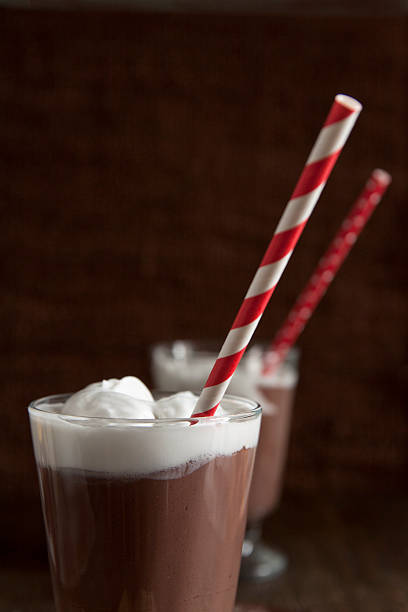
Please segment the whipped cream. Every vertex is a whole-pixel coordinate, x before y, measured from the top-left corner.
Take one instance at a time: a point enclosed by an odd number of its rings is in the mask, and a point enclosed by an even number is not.
[[[186,391],[177,393],[173,395],[164,397],[155,401],[148,388],[137,377],[127,376],[121,379],[111,379],[91,384],[71,396],[64,405],[62,414],[85,417],[99,417],[121,419],[142,419],[147,420],[169,418],[191,418],[197,399],[193,393]],[[216,416],[221,416],[224,412],[220,406]]]
[[[127,418],[150,419],[154,417],[151,405],[154,401],[153,397],[146,385],[136,377],[128,376],[119,379],[114,378],[91,384],[71,396],[64,405],[63,413],[68,415],[83,416],[93,416],[119,418]]]
[[[214,417],[202,418],[191,427],[190,418],[198,397],[190,392],[182,392],[155,400],[146,386],[137,378],[128,376],[121,379],[110,379],[89,385],[59,405],[37,402],[36,408],[30,407],[31,425],[35,451],[38,463],[56,468],[73,468],[99,472],[117,473],[167,479],[191,472],[217,456],[230,455],[242,449],[256,447],[261,418],[241,419],[255,408],[242,400],[225,398]],[[170,422],[160,421],[168,418],[181,420]]]

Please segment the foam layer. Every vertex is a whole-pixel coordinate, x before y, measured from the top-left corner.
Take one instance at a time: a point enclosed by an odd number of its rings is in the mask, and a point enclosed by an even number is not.
[[[153,352],[152,365],[154,381],[157,387],[171,391],[180,391],[186,389],[194,389],[199,390],[204,384],[215,361],[217,354],[208,352],[195,351],[193,346],[187,342],[179,341],[173,344],[170,351],[169,346],[161,345],[156,346]],[[247,350],[234,375],[228,388],[227,392],[238,396],[247,397],[265,405],[265,398],[259,391],[259,387],[292,388],[296,385],[298,377],[296,369],[290,362],[283,362],[271,376],[262,375],[263,363],[263,349],[256,345]]]
[[[216,456],[230,455],[242,449],[256,447],[261,418],[241,419],[254,408],[243,401],[226,399],[215,417],[204,418],[194,425],[187,421],[168,423],[162,419],[190,417],[198,397],[190,393],[180,393],[155,402],[142,382],[130,377],[119,380],[112,379],[91,385],[69,398],[65,403],[39,406],[42,410],[30,409],[31,426],[35,452],[38,463],[56,468],[72,468],[134,476],[146,476],[160,478],[172,478],[193,471]],[[142,419],[152,419],[147,423],[143,423]],[[237,420],[228,420],[232,415]],[[46,412],[51,407],[53,412]]]

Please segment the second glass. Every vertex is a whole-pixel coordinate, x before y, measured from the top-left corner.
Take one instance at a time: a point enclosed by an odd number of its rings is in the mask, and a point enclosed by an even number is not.
[[[265,346],[257,344],[248,349],[232,379],[228,391],[232,393],[257,400],[261,403],[263,411],[262,423],[249,498],[247,528],[242,553],[241,578],[249,580],[268,580],[278,575],[287,567],[287,559],[284,553],[262,542],[262,521],[277,509],[280,499],[289,438],[292,409],[298,377],[298,349],[292,349],[284,362],[272,376],[263,376],[262,371]],[[215,360],[220,346],[214,342],[201,342],[178,340],[171,343],[163,343],[153,346],[151,354],[151,364],[153,380],[156,387],[176,392],[191,388],[200,389],[204,383]]]

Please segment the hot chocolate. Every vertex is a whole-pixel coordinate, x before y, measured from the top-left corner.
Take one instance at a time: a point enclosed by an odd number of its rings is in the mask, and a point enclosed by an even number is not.
[[[108,380],[102,395],[100,387],[88,389],[70,399],[59,396],[35,403],[30,409],[33,437],[39,471],[55,599],[58,612],[226,612],[232,612],[235,596],[246,517],[247,501],[260,420],[259,410],[252,401],[225,398],[219,416],[202,419],[187,418],[196,399],[192,394],[183,394],[156,402],[147,399],[135,402]],[[133,405],[134,411],[144,415],[142,419],[131,419],[127,416]],[[112,418],[112,406],[121,416]]]
[[[294,386],[284,387],[272,386],[259,389],[264,397],[262,422],[250,492],[248,511],[248,522],[257,521],[262,519],[273,511],[279,503],[282,487],[282,482],[288,446],[291,419],[295,390]]]
[[[217,457],[186,476],[160,473],[137,478],[64,469],[40,468],[47,531],[50,544],[50,563],[58,612],[145,612],[224,612],[233,610],[246,517],[246,503],[254,454],[254,448],[242,450],[230,456]]]

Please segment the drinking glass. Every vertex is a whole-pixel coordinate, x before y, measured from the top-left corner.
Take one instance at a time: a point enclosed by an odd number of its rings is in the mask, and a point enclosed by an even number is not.
[[[287,557],[283,552],[267,545],[262,540],[262,522],[277,509],[280,499],[290,431],[292,409],[298,377],[298,362],[299,352],[296,347],[290,350],[284,363],[271,375],[265,375],[262,371],[267,344],[258,343],[247,350],[232,379],[228,391],[235,394],[255,398],[262,406],[263,416],[249,499],[247,528],[242,553],[241,578],[258,581],[271,579],[280,574],[287,567]],[[189,388],[199,389],[204,383],[217,356],[220,344],[210,341],[177,340],[173,342],[157,344],[151,348],[151,368],[155,386],[176,392]]]
[[[222,401],[229,414],[207,418],[137,419],[69,416],[62,413],[69,395],[56,395],[31,402],[29,413],[36,461],[38,470],[55,603],[58,612],[232,612],[235,598],[251,477],[261,417],[259,403],[227,395]]]

